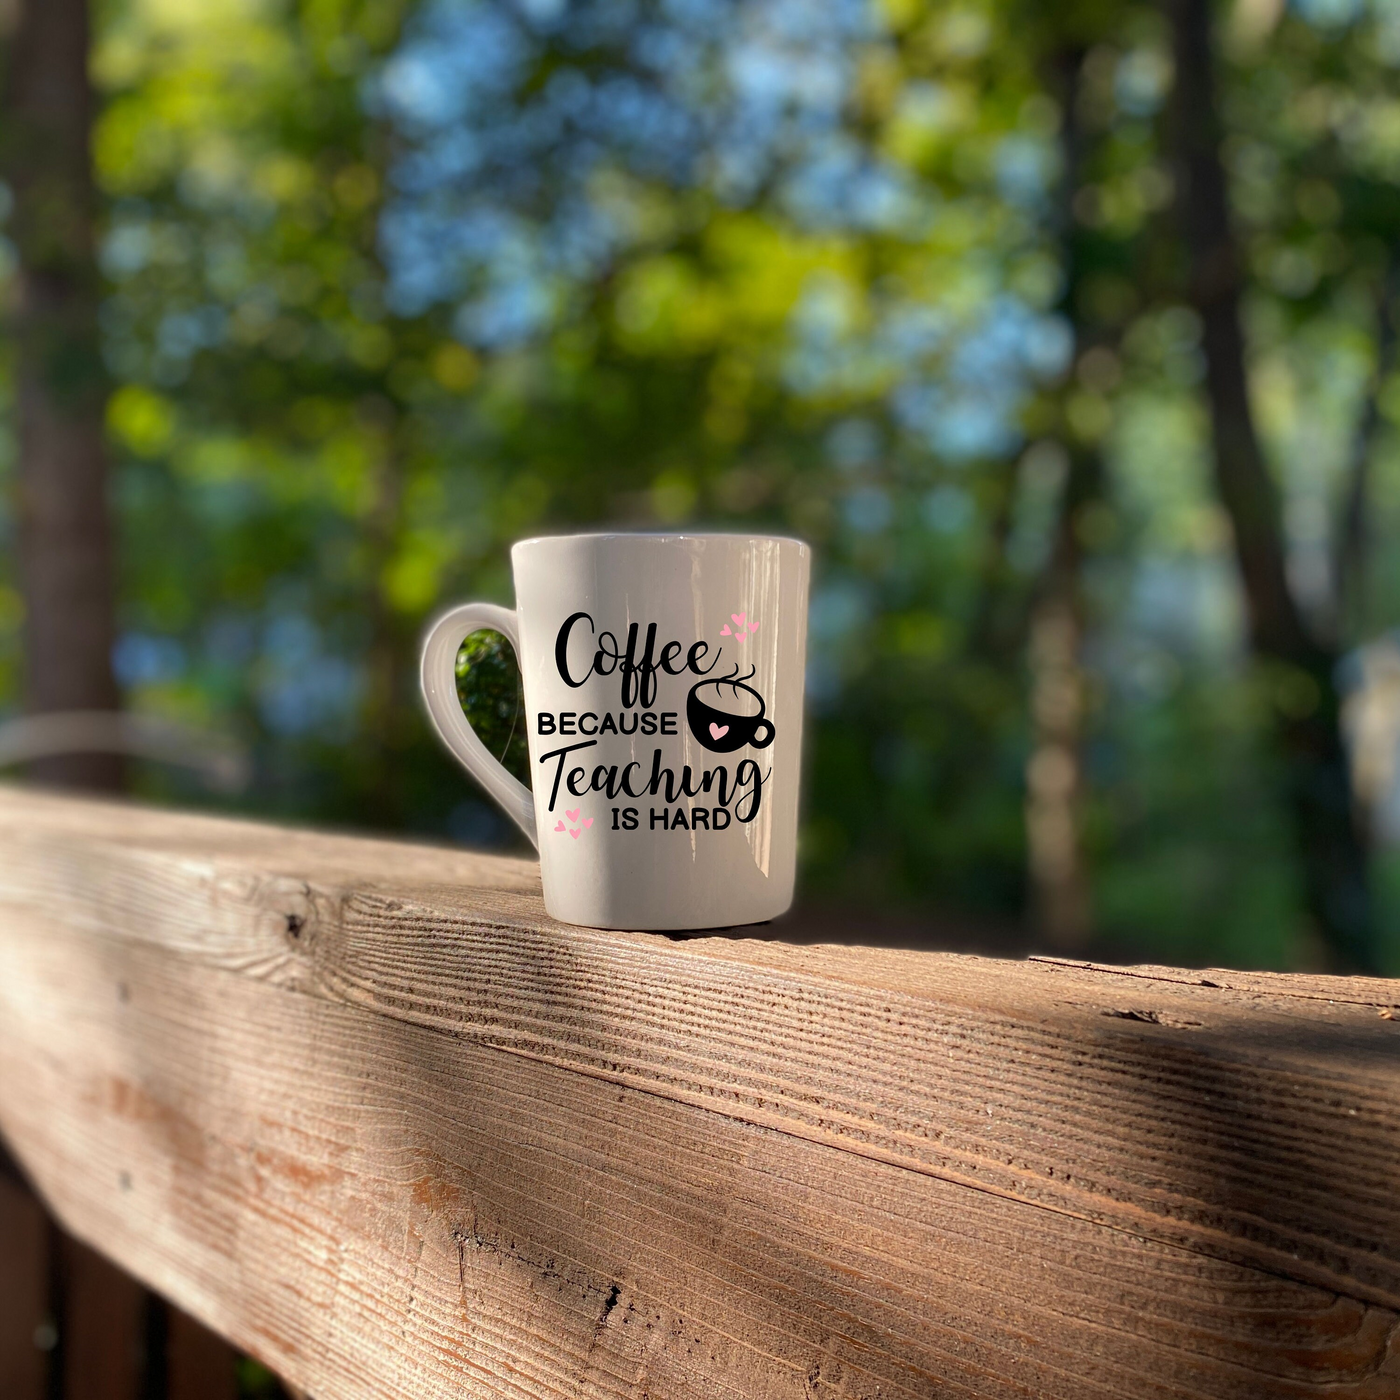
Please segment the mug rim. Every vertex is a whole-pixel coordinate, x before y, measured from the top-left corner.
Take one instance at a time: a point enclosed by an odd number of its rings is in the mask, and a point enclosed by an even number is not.
[[[756,542],[790,543],[808,551],[812,547],[805,541],[793,536],[732,531],[617,529],[611,530],[578,532],[566,534],[543,534],[531,536],[515,541],[511,546],[511,552],[523,546],[552,542],[575,542],[623,539],[647,539],[667,541],[690,541],[732,540]]]

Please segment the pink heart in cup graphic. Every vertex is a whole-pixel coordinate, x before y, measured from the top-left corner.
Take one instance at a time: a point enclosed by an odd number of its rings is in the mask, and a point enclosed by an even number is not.
[[[775,730],[771,721],[766,718],[766,703],[760,692],[748,683],[756,675],[753,667],[741,673],[737,667],[728,675],[701,680],[688,693],[686,709],[688,725],[693,736],[703,748],[720,753],[733,752],[747,745],[764,749],[773,742]]]

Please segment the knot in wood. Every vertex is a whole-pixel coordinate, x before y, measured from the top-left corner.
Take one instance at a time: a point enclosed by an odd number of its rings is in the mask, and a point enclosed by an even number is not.
[[[285,947],[301,954],[307,953],[317,930],[321,912],[318,893],[309,882],[274,875],[262,881],[254,899],[265,912],[267,932],[279,938]]]

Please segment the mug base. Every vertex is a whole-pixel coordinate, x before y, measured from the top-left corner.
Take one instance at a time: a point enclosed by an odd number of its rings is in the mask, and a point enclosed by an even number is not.
[[[545,896],[546,911],[556,921],[578,927],[614,931],[699,934],[708,932],[719,933],[767,924],[792,908],[793,897],[790,893],[786,899],[763,908],[743,911],[726,911],[718,916],[715,910],[691,914],[655,911],[584,910],[574,907],[558,908]]]

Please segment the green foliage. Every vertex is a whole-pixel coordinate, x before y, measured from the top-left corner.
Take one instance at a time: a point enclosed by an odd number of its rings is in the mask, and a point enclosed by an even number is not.
[[[250,1358],[240,1357],[237,1362],[236,1382],[239,1400],[282,1400],[286,1393],[272,1372]]]
[[[527,748],[523,688],[515,654],[508,640],[494,631],[480,631],[469,636],[461,646],[455,664],[457,694],[468,720],[489,751],[518,779],[529,784],[530,768]]]

